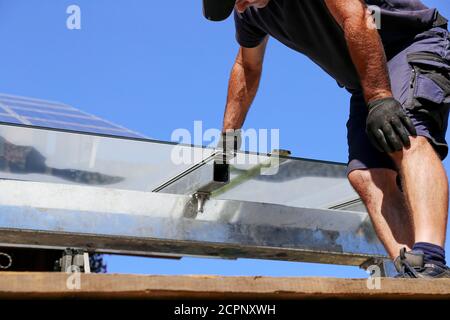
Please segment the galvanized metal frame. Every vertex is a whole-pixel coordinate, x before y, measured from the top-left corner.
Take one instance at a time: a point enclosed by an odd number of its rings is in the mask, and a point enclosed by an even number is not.
[[[67,247],[86,250],[91,252],[176,258],[187,256],[224,258],[228,259],[247,258],[313,262],[361,266],[373,261],[383,261],[386,257],[386,252],[376,236],[367,213],[341,210],[358,204],[357,200],[335,206],[332,210],[295,207],[257,202],[215,199],[214,194],[229,187],[229,174],[227,165],[216,166],[214,154],[163,183],[151,192],[124,190],[102,187],[42,182],[0,180],[0,246],[63,249]],[[212,194],[212,198],[206,201],[196,196],[200,192]],[[137,140],[158,143],[164,142],[124,137],[123,140]],[[69,130],[39,129],[43,130],[73,132]],[[243,176],[247,177],[255,170],[251,170]],[[92,136],[106,136],[99,134],[86,134]],[[240,183],[243,179],[236,179],[234,183]],[[31,126],[21,126],[36,129]]]
[[[385,251],[377,238],[365,213],[287,207],[278,205],[237,201],[211,199],[206,203],[202,214],[197,214],[196,200],[189,196],[130,191],[101,188],[18,181],[0,181],[0,246],[28,245],[57,248],[79,248],[94,252],[115,253],[131,255],[206,256],[232,259],[241,258],[253,258],[351,265],[360,265],[370,259],[385,257]]]

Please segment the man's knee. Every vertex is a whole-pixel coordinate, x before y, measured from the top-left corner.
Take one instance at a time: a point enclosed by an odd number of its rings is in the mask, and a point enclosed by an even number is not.
[[[413,157],[431,153],[436,153],[427,138],[420,136],[416,137],[410,137],[411,145],[410,147],[401,151],[390,154],[391,157],[397,166],[400,167],[401,162]]]
[[[348,179],[350,183],[356,191],[363,199],[377,193],[393,190],[396,185],[397,172],[391,169],[377,168],[378,169],[358,170],[353,171],[348,175]]]
[[[371,176],[369,170],[354,170],[356,171],[352,171],[348,176],[348,179],[351,184],[355,189],[359,190],[363,188],[367,188],[370,185],[371,181]]]
[[[370,170],[355,170],[348,175],[348,179],[350,183],[355,190],[363,201],[365,205],[369,205],[371,201],[370,200],[375,198],[376,189],[374,188],[375,184],[374,183],[372,174]]]

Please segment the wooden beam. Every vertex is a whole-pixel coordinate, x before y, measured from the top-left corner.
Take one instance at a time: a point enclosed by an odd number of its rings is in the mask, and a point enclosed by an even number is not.
[[[331,298],[348,299],[450,299],[450,279],[430,280],[382,279],[380,289],[368,289],[366,279],[305,278],[285,277],[280,278],[255,276],[251,277],[191,276],[160,276],[100,274],[80,274],[79,289],[69,289],[77,286],[77,279],[72,275],[61,273],[11,273],[5,272],[0,274],[0,299],[18,299],[22,298],[41,299],[65,299],[69,298],[86,299],[232,299],[327,299]]]

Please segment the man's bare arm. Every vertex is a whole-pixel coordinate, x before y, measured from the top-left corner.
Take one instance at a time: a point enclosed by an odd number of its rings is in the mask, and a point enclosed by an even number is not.
[[[257,92],[260,82],[265,51],[268,39],[268,36],[260,45],[254,48],[240,48],[230,76],[227,101],[223,126],[223,131],[234,129],[240,129],[243,125],[244,121]]]
[[[358,72],[364,93],[365,98],[368,103],[372,101],[388,97],[392,97],[389,75],[388,75],[386,58],[384,48],[377,30],[369,21],[373,19],[363,0],[325,0],[327,7],[338,23],[343,29],[352,60]]]
[[[410,135],[417,135],[416,130],[412,121],[404,111],[402,105],[393,96],[391,88],[385,52],[381,39],[373,22],[373,18],[364,1],[360,0],[324,0],[330,12],[343,29],[352,60],[358,72],[368,109],[368,114],[366,122],[366,132],[373,145],[382,152],[391,153],[410,147]]]

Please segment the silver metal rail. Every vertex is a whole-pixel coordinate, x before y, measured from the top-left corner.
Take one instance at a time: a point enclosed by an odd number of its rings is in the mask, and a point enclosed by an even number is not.
[[[140,192],[106,188],[17,181],[0,181],[0,246],[28,245],[57,248],[79,248],[93,252],[114,253],[133,255],[177,255],[206,256],[235,259],[240,258],[254,258],[352,265],[360,265],[373,257],[384,258],[385,252],[377,238],[365,213],[290,207],[270,204],[212,199],[206,202],[203,215],[193,214],[197,209],[190,196]]]

